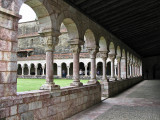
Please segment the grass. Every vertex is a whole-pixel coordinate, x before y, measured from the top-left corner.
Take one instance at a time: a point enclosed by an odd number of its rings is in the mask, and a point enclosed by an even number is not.
[[[18,78],[17,83],[17,92],[29,91],[34,90],[39,90],[40,87],[45,83],[45,79],[22,79]],[[54,79],[54,81],[56,85],[60,85],[60,87],[63,87],[71,85],[69,84],[72,83],[73,80],[69,79]],[[86,83],[89,81],[87,80],[81,80],[82,83]]]

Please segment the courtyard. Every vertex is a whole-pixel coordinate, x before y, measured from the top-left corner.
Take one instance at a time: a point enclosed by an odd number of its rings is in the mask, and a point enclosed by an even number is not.
[[[39,90],[40,87],[45,83],[45,79],[26,79],[18,78],[17,81],[17,92],[21,92],[35,90]],[[70,86],[70,82],[71,84],[73,80],[69,79],[54,79],[55,84],[61,86],[59,87],[63,87]],[[88,80],[82,80],[80,81],[84,84],[88,82]]]

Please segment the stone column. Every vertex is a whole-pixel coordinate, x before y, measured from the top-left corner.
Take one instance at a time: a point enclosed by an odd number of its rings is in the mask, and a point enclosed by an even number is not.
[[[28,66],[28,74],[30,77],[31,66]]]
[[[130,62],[130,77],[132,78],[133,77],[132,70],[132,64]]]
[[[85,65],[85,76],[87,77],[88,76],[87,73],[87,67],[89,66]]]
[[[135,64],[133,62],[132,67],[133,78],[134,76],[135,78]]]
[[[115,81],[116,80],[115,76],[115,72],[114,69],[115,71],[114,67],[116,67],[114,65],[115,55],[109,54],[109,58],[111,59],[111,76],[110,81]]]
[[[98,50],[95,48],[88,48],[89,54],[90,52],[91,66],[91,76],[90,74],[91,77],[89,81],[88,80],[88,84],[94,84],[99,83],[96,78],[96,54]]]
[[[54,59],[53,54],[54,48],[57,43],[58,43],[58,39],[59,33],[57,34],[58,33],[54,33],[51,31],[45,31],[45,33],[41,33],[42,36],[44,37],[45,41],[46,59],[46,83],[43,85],[42,85],[40,89],[43,90],[50,90],[59,89],[61,88],[57,85],[55,85],[53,78],[54,73],[53,72],[53,57]]]
[[[130,78],[130,70],[129,63],[130,65],[130,60],[127,60],[127,78]]]
[[[127,68],[126,57],[122,57],[121,60],[121,75],[122,79],[126,79],[127,77]]]
[[[106,52],[101,52],[100,54],[103,61],[103,74],[102,78],[103,82],[108,82],[106,74],[106,61],[108,57],[108,53]]]
[[[67,66],[67,76],[69,77],[70,76],[69,74],[70,70],[69,72],[70,66]]]
[[[62,70],[61,66],[57,66],[57,74],[60,79],[62,76]]]
[[[121,80],[121,57],[117,57],[117,62],[118,74],[117,79],[120,80]]]
[[[39,66],[35,65],[35,76],[37,76],[37,71],[38,67]]]
[[[42,66],[42,76],[46,75],[45,74],[45,66],[46,65]]]
[[[79,55],[81,50],[81,46],[80,45],[82,44],[81,40],[77,39],[72,40],[68,41],[71,46],[71,47],[73,54],[73,82],[69,85],[74,86],[83,86],[83,83],[80,82],[79,75]]]
[[[24,66],[22,66],[22,76],[24,76]]]

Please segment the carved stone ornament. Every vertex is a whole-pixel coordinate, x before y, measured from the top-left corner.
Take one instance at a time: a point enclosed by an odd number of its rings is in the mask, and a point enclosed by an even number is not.
[[[117,57],[116,60],[117,58],[117,63],[120,63],[121,59],[121,57]]]
[[[82,48],[78,45],[71,45],[72,52],[75,53],[80,53],[81,49]]]
[[[108,53],[106,52],[100,52],[100,56],[101,58],[105,58],[105,60],[108,56]]]

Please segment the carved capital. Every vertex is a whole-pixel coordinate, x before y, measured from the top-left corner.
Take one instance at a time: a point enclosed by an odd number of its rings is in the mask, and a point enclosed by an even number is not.
[[[115,58],[115,54],[110,54],[108,55],[111,60],[114,60]]]
[[[104,59],[107,59],[108,55],[108,53],[106,52],[100,52],[100,57]]]
[[[80,53],[81,49],[80,45],[71,45],[72,52],[75,53]]]
[[[117,63],[120,63],[121,59],[121,57],[117,57],[116,60],[117,58]]]
[[[98,51],[98,47],[95,48],[91,48],[89,47],[87,48],[90,55],[90,58],[96,58],[96,55]]]

